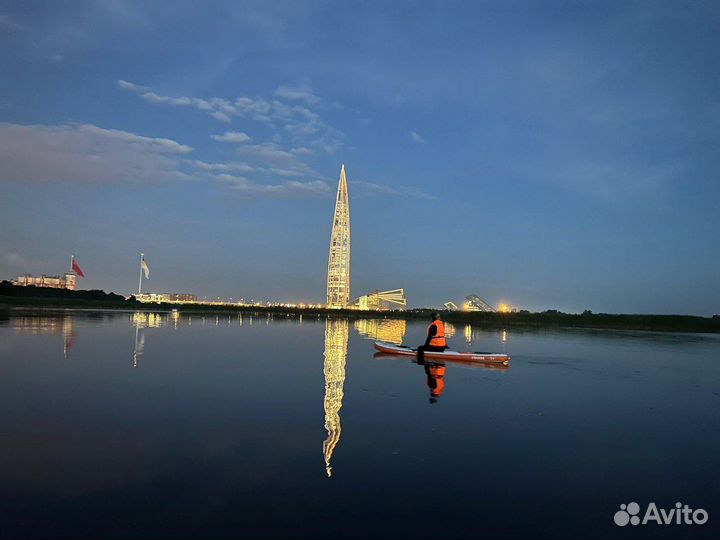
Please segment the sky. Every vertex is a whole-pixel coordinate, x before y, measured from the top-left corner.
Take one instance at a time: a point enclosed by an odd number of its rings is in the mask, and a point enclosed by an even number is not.
[[[352,229],[351,296],[403,286],[411,306],[439,306],[475,293],[490,303],[506,302],[521,309],[710,315],[720,312],[719,198],[720,194],[720,5],[716,2],[399,2],[143,2],[103,0],[92,2],[3,1],[0,10],[0,278],[66,272],[73,253],[87,275],[78,286],[127,294],[137,290],[140,252],[145,252],[151,274],[144,291],[196,293],[199,297],[323,303],[334,195],[342,163],[347,167]]]

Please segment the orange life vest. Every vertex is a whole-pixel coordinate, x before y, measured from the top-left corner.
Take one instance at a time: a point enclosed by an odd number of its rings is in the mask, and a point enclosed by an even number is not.
[[[433,326],[437,327],[436,328],[435,336],[430,340],[429,345],[433,346],[442,347],[446,347],[445,335],[444,328],[444,323],[440,320],[434,320],[428,328],[428,333]]]

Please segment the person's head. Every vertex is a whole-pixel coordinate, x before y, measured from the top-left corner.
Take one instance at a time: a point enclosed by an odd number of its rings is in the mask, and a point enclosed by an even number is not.
[[[439,316],[437,312],[432,312],[431,316],[431,320],[434,321],[439,319]]]

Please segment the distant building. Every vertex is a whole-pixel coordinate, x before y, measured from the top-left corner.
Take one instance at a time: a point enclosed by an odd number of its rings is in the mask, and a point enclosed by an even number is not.
[[[449,301],[443,304],[446,310],[451,311],[458,311],[459,309],[457,305],[453,302],[451,301]]]
[[[146,293],[144,294],[135,295],[137,300],[141,302],[154,303],[192,303],[197,302],[197,295],[186,293]]]
[[[173,293],[168,295],[169,301],[174,302],[197,302],[197,296],[193,294],[185,293]]]
[[[486,302],[477,295],[475,294],[471,294],[466,297],[463,307],[464,311],[485,312],[494,312],[495,310],[490,304]]]
[[[63,276],[50,276],[42,275],[38,277],[35,277],[29,274],[22,275],[12,281],[13,285],[20,286],[32,286],[48,288],[75,290],[76,288],[76,275],[72,273],[67,273]]]
[[[390,307],[403,309],[407,304],[403,288],[385,291],[374,291],[366,295],[361,296],[353,303],[352,307],[363,310],[375,310],[390,309]]]

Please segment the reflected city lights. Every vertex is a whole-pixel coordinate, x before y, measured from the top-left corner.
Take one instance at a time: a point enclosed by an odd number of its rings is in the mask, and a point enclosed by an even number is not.
[[[168,324],[169,317],[167,313],[159,313],[138,311],[133,313],[132,318],[132,322],[133,326],[143,328],[159,328]]]
[[[179,312],[176,308],[171,311],[171,317],[173,321],[174,325],[174,328],[177,329],[178,323],[181,317]]]
[[[75,339],[75,334],[73,330],[73,321],[72,317],[64,317],[62,326],[63,342],[63,355],[66,359],[70,350],[74,345]]]
[[[139,368],[139,361],[140,357],[144,354],[145,336],[145,332],[144,327],[141,332],[141,327],[138,325],[136,325],[135,330],[135,342],[133,354],[133,368]]]
[[[406,331],[407,323],[404,319],[359,319],[354,322],[355,329],[363,336],[374,340],[397,344],[402,344]]]
[[[11,318],[11,323],[13,330],[16,334],[61,334],[63,339],[63,356],[66,358],[75,341],[76,335],[74,331],[73,320],[72,316],[65,314],[55,316],[20,316]]]
[[[464,330],[465,341],[469,344],[472,343],[473,339],[474,338],[472,325],[468,324],[466,324]]]
[[[332,477],[331,459],[335,449],[339,442],[341,434],[341,425],[339,412],[342,406],[343,392],[345,377],[345,368],[347,353],[349,323],[347,319],[334,320],[329,318],[325,324],[324,372],[325,382],[324,409],[325,415],[325,428],[327,432],[327,437],[323,443],[323,452],[327,476]]]
[[[451,338],[455,336],[457,332],[456,333],[456,328],[452,323],[446,322],[444,323],[445,333],[445,337],[447,338]]]

